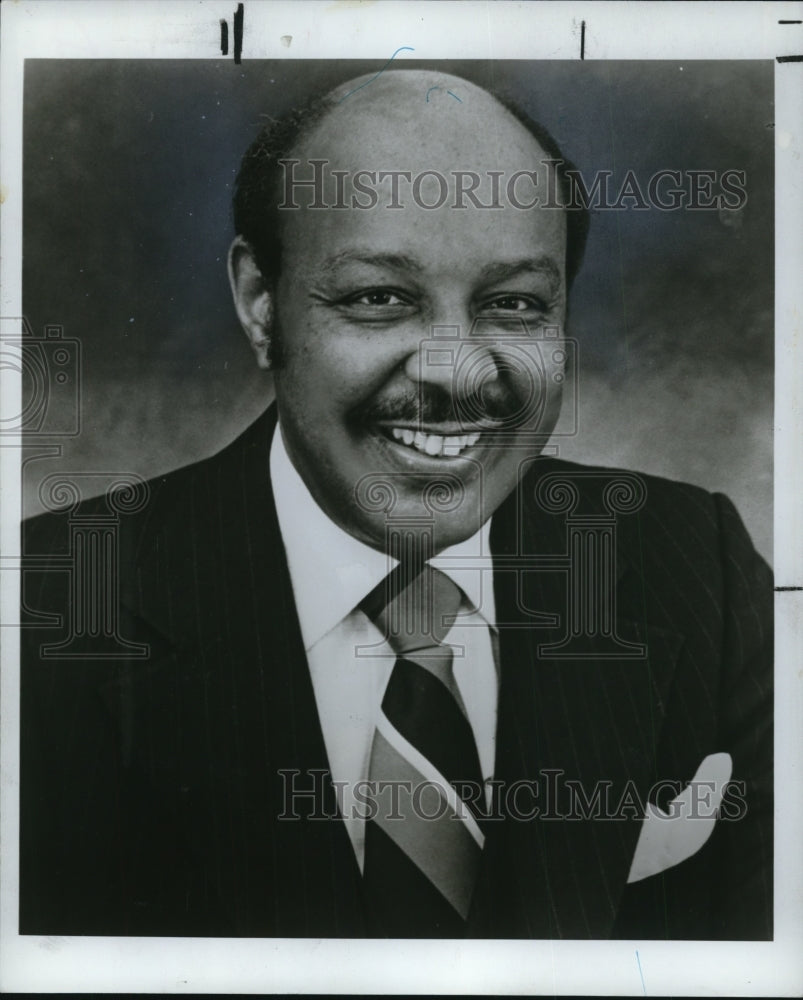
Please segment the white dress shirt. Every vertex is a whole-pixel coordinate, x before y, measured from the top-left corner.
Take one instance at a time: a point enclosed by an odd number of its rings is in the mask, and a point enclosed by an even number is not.
[[[277,425],[270,451],[270,473],[276,508],[326,749],[340,809],[361,870],[364,857],[364,821],[353,795],[354,784],[368,778],[370,754],[378,712],[396,656],[379,630],[358,607],[363,598],[394,568],[398,561],[350,536],[321,510],[292,464]],[[494,653],[496,637],[492,568],[489,543],[490,524],[488,520],[474,536],[445,550],[429,562],[452,578],[466,595],[457,620],[445,638],[454,650],[454,674],[476,741],[484,781],[493,778],[498,690],[498,674]]]

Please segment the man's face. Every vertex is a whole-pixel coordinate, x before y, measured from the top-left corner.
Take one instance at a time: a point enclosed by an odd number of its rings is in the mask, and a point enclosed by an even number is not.
[[[553,338],[561,336],[565,312],[565,217],[559,209],[522,210],[511,205],[504,194],[507,178],[522,170],[537,170],[538,187],[525,178],[515,190],[520,202],[547,190],[546,156],[530,135],[482,92],[466,86],[461,96],[475,108],[443,104],[425,114],[424,87],[420,95],[375,95],[377,108],[338,108],[297,152],[296,177],[312,176],[308,159],[326,158],[328,202],[335,200],[332,170],[345,170],[345,204],[355,192],[350,180],[358,170],[439,171],[450,186],[445,205],[429,211],[415,202],[437,202],[438,184],[431,177],[414,200],[409,182],[400,181],[400,208],[390,209],[390,181],[376,185],[380,203],[374,208],[287,210],[283,215],[282,271],[274,293],[282,363],[274,378],[280,421],[290,458],[323,511],[348,532],[377,548],[384,548],[388,523],[414,520],[433,534],[437,551],[472,535],[516,485],[522,463],[539,451],[559,416],[562,359]],[[484,178],[480,202],[490,203],[488,170],[502,171],[500,208],[454,207],[454,169],[472,170]]]

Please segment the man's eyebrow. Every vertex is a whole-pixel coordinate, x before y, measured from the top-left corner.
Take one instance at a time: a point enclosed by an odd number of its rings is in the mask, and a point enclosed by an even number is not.
[[[423,268],[416,260],[406,255],[397,253],[377,253],[362,251],[343,251],[325,259],[321,265],[321,269],[325,275],[331,275],[340,267],[351,263],[355,263],[406,271],[416,274],[420,274]]]
[[[536,258],[527,258],[515,261],[495,263],[483,269],[481,273],[481,279],[489,284],[494,282],[516,277],[521,274],[532,273],[544,275],[548,278],[553,295],[561,288],[561,272],[555,260],[550,256],[544,255]]]
[[[324,276],[332,276],[341,267],[353,263],[404,271],[417,275],[425,271],[421,264],[414,258],[402,253],[374,252],[363,250],[344,250],[328,258],[321,263],[320,269]],[[551,293],[556,294],[561,286],[561,272],[554,258],[548,255],[542,255],[538,257],[492,263],[481,270],[479,277],[482,282],[487,284],[516,277],[521,274],[534,274],[545,275],[549,283]]]

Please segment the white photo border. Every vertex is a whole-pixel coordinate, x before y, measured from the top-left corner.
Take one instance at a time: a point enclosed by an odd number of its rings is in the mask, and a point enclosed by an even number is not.
[[[18,936],[17,930],[19,641],[13,629],[3,629],[0,705],[2,808],[0,812],[0,987],[3,991],[54,992],[278,993],[282,992],[693,995],[794,996],[803,991],[803,966],[799,946],[803,930],[803,800],[803,696],[799,655],[803,625],[803,408],[803,287],[803,62],[776,58],[803,54],[803,5],[796,3],[631,3],[399,2],[257,2],[246,1],[243,59],[386,58],[405,45],[415,59],[573,59],[616,59],[765,59],[775,61],[776,251],[775,520],[776,627],[776,733],[775,938],[772,942],[548,941],[395,941]],[[143,2],[135,5],[119,0],[21,0],[2,6],[2,259],[0,317],[21,317],[22,101],[24,62],[27,58],[121,58],[220,59],[220,21],[232,22],[235,2]],[[3,499],[0,548],[6,569],[19,557],[20,442],[5,438],[0,453]],[[2,622],[16,621],[20,574],[6,571],[0,596]],[[10,412],[22,396],[18,373],[2,370],[0,390]]]

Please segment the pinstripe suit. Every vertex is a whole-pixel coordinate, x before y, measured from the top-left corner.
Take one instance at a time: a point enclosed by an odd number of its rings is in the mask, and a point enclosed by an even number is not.
[[[42,660],[39,647],[59,633],[34,627],[22,631],[21,932],[36,933],[328,936],[368,936],[358,867],[336,807],[267,474],[273,415],[270,411],[218,456],[153,481],[147,508],[125,519],[120,532],[120,634],[150,647],[146,660]],[[647,659],[551,659],[537,648],[560,638],[568,598],[564,573],[495,570],[501,669],[496,777],[498,782],[532,781],[546,814],[526,823],[502,807],[489,832],[468,928],[474,937],[565,937],[768,938],[772,932],[772,717],[771,578],[728,499],[689,486],[646,477],[647,503],[617,525],[617,633],[623,641],[646,644]],[[702,850],[684,863],[632,885],[625,885],[641,827],[640,814],[616,819],[550,817],[547,785],[559,771],[591,790],[601,782],[616,802],[629,788],[645,799],[659,778],[689,782],[702,758],[721,751],[732,755],[735,780],[745,781],[746,816],[735,822],[720,821]],[[565,547],[565,517],[533,509],[533,485],[544,472],[578,473],[580,467],[541,458],[494,516],[491,537],[493,556],[560,553]],[[65,574],[30,570],[24,577],[25,608],[41,613],[65,610]],[[55,513],[26,524],[24,553],[65,553],[68,542],[65,518]],[[299,802],[299,820],[284,819],[288,768],[319,784],[319,808],[335,819],[311,819],[312,800]],[[532,628],[532,610],[557,613],[555,625]],[[593,514],[599,500],[583,494],[580,501]]]

